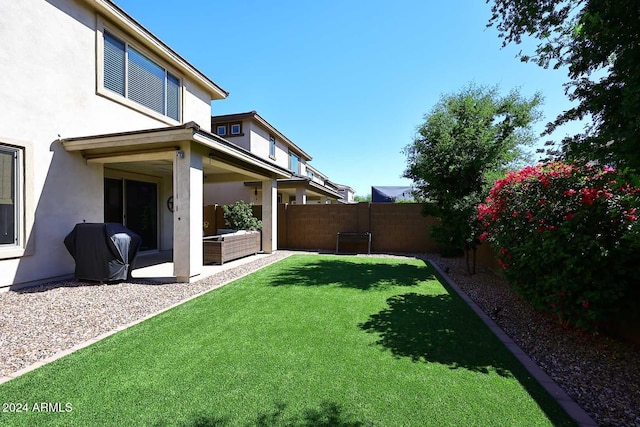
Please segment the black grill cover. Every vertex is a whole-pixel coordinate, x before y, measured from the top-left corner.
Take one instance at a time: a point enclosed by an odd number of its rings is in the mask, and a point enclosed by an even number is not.
[[[64,244],[76,262],[75,275],[77,279],[100,281],[110,281],[125,280],[130,278],[133,264],[141,243],[141,238],[123,225],[115,223],[78,223],[64,240]]]

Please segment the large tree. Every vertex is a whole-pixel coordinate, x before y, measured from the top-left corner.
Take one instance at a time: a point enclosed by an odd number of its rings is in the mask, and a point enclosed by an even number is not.
[[[558,68],[567,66],[570,80],[565,89],[570,99],[577,102],[577,106],[563,113],[547,126],[547,132],[551,132],[560,125],[581,118],[590,118],[592,122],[583,133],[564,139],[562,146],[564,155],[570,159],[582,161],[597,160],[602,162],[640,170],[640,0],[486,0],[492,3],[492,16],[488,25],[498,28],[504,45],[511,43],[521,44],[523,36],[538,39],[537,47],[534,52],[520,54],[522,60],[534,62],[541,66]]]
[[[413,143],[404,148],[408,163],[404,176],[413,180],[416,196],[424,205],[423,214],[440,217],[441,223],[432,230],[433,237],[439,242],[443,251],[450,252],[475,249],[476,243],[472,231],[474,213],[492,179],[523,156],[523,146],[531,144],[535,138],[530,126],[538,119],[539,113],[536,108],[541,101],[538,93],[528,100],[515,90],[504,96],[500,95],[497,88],[478,87],[472,84],[457,93],[443,96],[430,112],[424,116],[425,122],[418,128]]]

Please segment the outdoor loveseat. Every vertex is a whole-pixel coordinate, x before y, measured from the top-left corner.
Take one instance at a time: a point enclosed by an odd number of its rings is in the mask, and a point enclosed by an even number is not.
[[[219,264],[250,255],[257,254],[260,250],[260,232],[256,231],[250,231],[241,230],[232,233],[220,234],[213,236],[203,237],[203,264]]]

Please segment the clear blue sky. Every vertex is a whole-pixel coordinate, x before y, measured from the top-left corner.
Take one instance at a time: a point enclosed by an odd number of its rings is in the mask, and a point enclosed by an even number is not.
[[[521,63],[515,56],[521,47],[511,46],[503,49],[495,29],[486,27],[491,7],[482,0],[453,0],[449,1],[399,0],[394,2],[375,0],[310,1],[298,0],[184,0],[179,3],[167,1],[115,0],[124,10],[231,94],[227,99],[211,103],[213,114],[226,114],[254,110],[313,157],[312,164],[335,182],[351,186],[359,196],[368,194],[372,185],[407,185],[411,182],[401,177],[407,163],[402,149],[412,141],[416,128],[442,95],[457,92],[470,82],[480,85],[498,85],[503,93],[518,87],[526,97],[540,91],[544,97],[543,120],[535,128],[541,132],[545,123],[570,107],[562,85],[566,80],[566,70],[545,70],[534,64]],[[574,124],[553,135],[557,139],[582,127]]]

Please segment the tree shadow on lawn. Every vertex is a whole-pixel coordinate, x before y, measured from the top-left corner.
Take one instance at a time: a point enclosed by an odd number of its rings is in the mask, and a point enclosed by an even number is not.
[[[475,372],[487,374],[493,371],[504,378],[514,378],[522,385],[555,425],[574,425],[561,408],[528,373],[495,336],[487,330],[483,322],[475,316],[465,313],[467,308],[464,302],[456,296],[446,294],[434,295],[408,293],[387,298],[388,308],[370,316],[367,321],[358,325],[364,332],[380,334],[377,343],[397,358],[408,357],[414,362],[437,363],[442,364],[454,369],[465,369]]]
[[[463,368],[476,372],[487,373],[492,369],[501,376],[512,377],[509,362],[500,356],[496,356],[496,346],[502,345],[486,333],[485,326],[478,320],[464,314],[463,302],[459,301],[448,294],[434,295],[408,293],[387,298],[388,308],[370,316],[367,321],[358,326],[363,330],[370,333],[378,333],[380,337],[377,343],[389,351],[396,357],[407,357],[416,362],[422,361],[440,363],[448,366],[452,369]]]
[[[424,281],[436,279],[430,267],[398,263],[399,264],[375,263],[363,263],[343,261],[338,259],[328,258],[308,263],[298,264],[286,269],[269,283],[273,286],[326,286],[330,285],[365,290],[379,290],[395,286],[416,286]]]
[[[267,427],[289,426],[294,427],[356,427],[373,426],[371,422],[364,423],[359,421],[353,421],[348,418],[350,418],[337,403],[325,401],[321,403],[319,408],[306,408],[301,416],[287,416],[286,411],[287,405],[284,403],[275,403],[273,410],[258,414],[255,421],[245,424],[246,426]],[[193,420],[179,424],[182,427],[221,427],[233,425],[239,425],[228,417],[221,417],[214,415],[201,415],[194,415]],[[156,427],[165,426],[164,422],[155,424]]]

